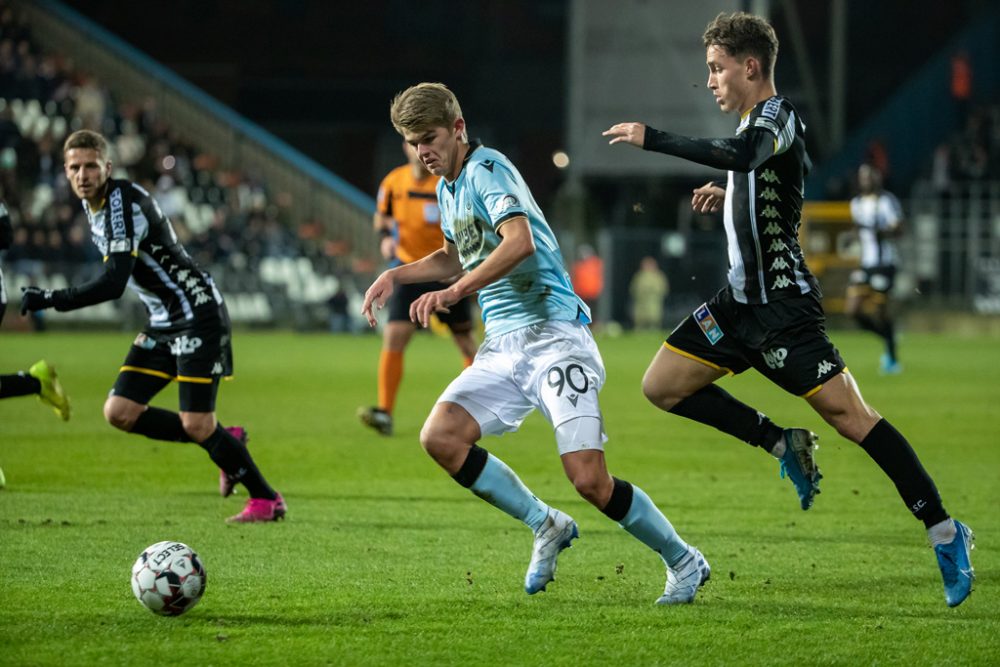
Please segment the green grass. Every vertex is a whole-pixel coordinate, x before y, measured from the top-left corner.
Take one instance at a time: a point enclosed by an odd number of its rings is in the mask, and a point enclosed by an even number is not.
[[[224,423],[247,425],[258,464],[290,504],[289,520],[276,525],[226,526],[222,520],[239,509],[241,500],[218,498],[216,471],[200,448],[125,435],[103,423],[101,407],[132,334],[2,334],[0,372],[13,372],[43,356],[56,364],[74,402],[75,417],[65,425],[32,397],[0,401],[0,460],[8,485],[0,494],[0,664],[86,664],[603,665],[702,664],[996,664],[1000,656],[999,556],[992,546],[1000,527],[996,498],[1000,489],[1000,388],[995,380],[1000,354],[996,339],[909,335],[902,345],[906,374],[884,379],[875,372],[879,349],[875,339],[850,332],[834,335],[869,401],[907,435],[940,488],[947,508],[978,531],[976,592],[960,608],[947,609],[933,553],[889,482],[859,448],[841,439],[806,406],[752,374],[725,380],[722,385],[783,424],[807,426],[820,433],[824,491],[807,514],[769,456],[702,426],[657,412],[642,399],[638,380],[660,341],[655,335],[600,339],[609,377],[602,398],[610,440],[607,447],[611,472],[644,487],[688,541],[700,547],[713,566],[713,576],[692,606],[655,608],[665,577],[659,559],[577,496],[562,474],[548,424],[534,414],[519,433],[482,443],[509,463],[539,496],[576,517],[582,536],[561,558],[558,579],[545,593],[528,597],[521,588],[532,539],[528,530],[456,485],[421,451],[417,438],[422,419],[459,367],[459,356],[446,340],[424,335],[410,347],[393,438],[380,438],[357,424],[354,409],[373,400],[378,339],[237,332],[235,381],[222,387],[218,412]],[[182,540],[200,553],[210,575],[205,598],[180,618],[158,618],[137,604],[128,585],[131,563],[145,546],[164,539]],[[171,386],[156,403],[175,408],[176,390]]]

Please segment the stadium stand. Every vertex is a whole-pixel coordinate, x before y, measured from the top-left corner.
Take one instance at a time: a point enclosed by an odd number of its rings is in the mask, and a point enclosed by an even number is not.
[[[62,140],[80,127],[100,131],[112,141],[116,174],[125,175],[153,193],[189,252],[211,272],[226,295],[234,322],[263,325],[277,323],[301,329],[325,327],[329,320],[329,301],[344,292],[352,302],[374,268],[368,228],[372,201],[329,175],[294,151],[226,110],[226,120],[258,136],[241,140],[240,151],[260,153],[255,160],[223,159],[200,138],[193,140],[172,122],[174,116],[163,111],[162,97],[122,93],[109,81],[78,67],[69,55],[42,48],[21,12],[54,24],[60,19],[41,15],[37,6],[24,7],[4,1],[0,3],[0,196],[12,211],[16,231],[12,247],[3,259],[12,295],[28,283],[56,288],[85,280],[101,269],[100,257],[88,238],[85,218],[62,173]],[[302,163],[298,181],[314,188],[316,179],[330,180],[349,200],[332,207],[305,200],[317,198],[291,187],[274,187],[274,172],[258,164],[279,161],[256,143],[270,144],[287,161]],[[141,317],[141,306],[134,299],[69,313],[46,314],[55,321],[119,321],[131,328]],[[174,76],[160,70],[156,76],[173,80]]]

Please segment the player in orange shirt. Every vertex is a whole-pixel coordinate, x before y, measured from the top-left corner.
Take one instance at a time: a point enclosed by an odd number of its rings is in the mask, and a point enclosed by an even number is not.
[[[405,142],[402,146],[409,163],[392,170],[383,180],[379,189],[373,222],[375,230],[381,237],[381,254],[391,265],[406,264],[420,259],[441,248],[444,242],[441,229],[436,189],[439,178],[429,173]],[[359,409],[360,420],[383,435],[391,435],[393,428],[392,413],[403,373],[403,353],[416,328],[409,315],[410,304],[426,292],[446,289],[446,284],[433,282],[399,286],[388,303],[389,320],[383,330],[383,341],[378,372],[378,405]],[[467,298],[450,307],[450,313],[436,313],[440,321],[448,326],[467,366],[471,365],[478,347],[472,335],[471,300]]]

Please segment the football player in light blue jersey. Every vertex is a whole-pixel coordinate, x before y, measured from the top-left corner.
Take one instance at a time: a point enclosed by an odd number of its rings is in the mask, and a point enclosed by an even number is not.
[[[516,431],[529,413],[538,408],[552,425],[565,473],[581,496],[661,556],[667,567],[667,584],[658,604],[690,603],[711,572],[702,554],[681,539],[667,519],[640,488],[610,475],[605,464],[603,420],[597,396],[605,380],[603,361],[588,327],[589,311],[575,293],[560,257],[558,244],[520,174],[503,154],[468,141],[462,110],[452,92],[440,83],[421,83],[397,95],[390,108],[393,125],[432,173],[443,177],[437,189],[445,238],[444,247],[424,259],[383,272],[366,292],[363,313],[374,327],[376,310],[383,307],[396,285],[445,279],[462,273],[462,277],[445,289],[424,294],[411,305],[410,318],[425,327],[434,312],[445,312],[462,298],[478,292],[487,335],[473,362],[441,395],[421,431],[421,443],[430,456],[458,482],[479,497],[526,524],[534,533],[533,551],[524,582],[526,593],[541,592],[554,577],[557,557],[579,535],[575,520],[537,498],[505,463],[475,443],[484,435]]]
[[[512,268],[510,272],[480,289],[479,298],[488,337],[502,334],[536,323],[555,320],[577,320],[590,323],[590,310],[574,292],[554,235],[517,168],[501,153],[473,142],[468,147],[464,165],[453,183],[442,178],[437,187],[443,229],[448,241],[456,246],[463,270],[473,270],[498,248],[502,239],[498,229],[507,222],[516,218],[526,219],[536,250]]]

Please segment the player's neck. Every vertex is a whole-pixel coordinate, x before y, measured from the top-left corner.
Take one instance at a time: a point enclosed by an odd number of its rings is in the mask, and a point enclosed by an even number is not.
[[[453,163],[450,172],[445,177],[447,182],[452,183],[457,179],[464,165],[465,159],[470,149],[470,145],[467,143],[459,141],[457,146]]]
[[[772,81],[767,81],[754,88],[743,105],[740,114],[742,118],[746,114],[760,103],[777,95],[775,86]]]

